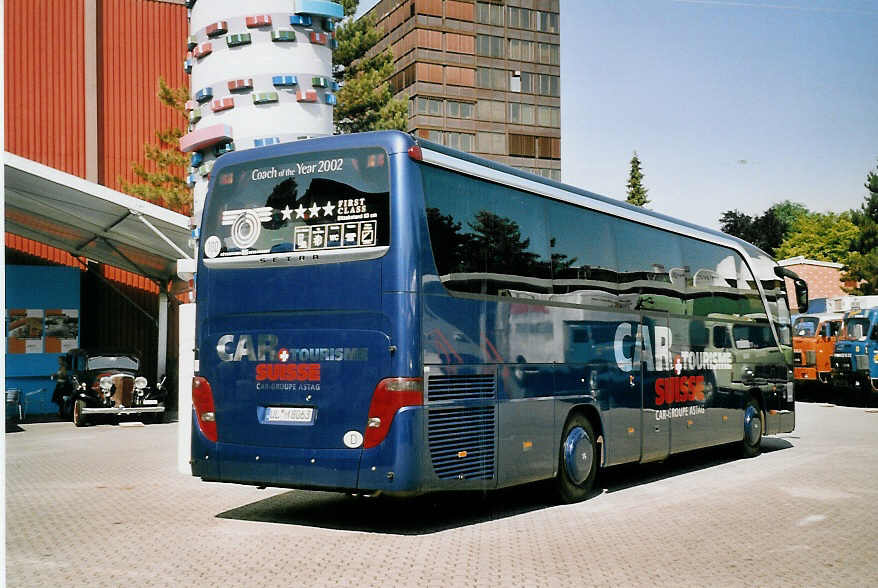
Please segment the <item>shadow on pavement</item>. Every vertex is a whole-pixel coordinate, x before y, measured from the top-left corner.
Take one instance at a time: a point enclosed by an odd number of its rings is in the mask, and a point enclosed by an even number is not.
[[[495,491],[439,493],[406,498],[381,496],[369,498],[326,492],[291,491],[220,513],[216,518],[298,525],[330,529],[404,535],[423,535],[514,516],[555,506],[551,480]],[[634,464],[610,468],[601,474],[593,497],[601,493],[611,493],[683,474],[713,467],[741,459],[739,450],[732,445],[689,452],[674,456],[663,462],[641,465]],[[768,453],[794,447],[787,439],[773,437],[762,439],[762,453]]]
[[[644,464],[628,464],[607,469],[598,481],[604,492],[611,493],[681,475],[745,459],[741,455],[741,450],[736,444],[696,450],[671,456],[664,461]],[[791,448],[794,445],[787,440],[796,437],[786,436],[785,438],[767,437],[762,439],[761,450],[763,454]]]
[[[496,491],[441,493],[407,498],[379,496],[374,498],[356,497],[335,493],[292,491],[218,514],[218,518],[300,525],[332,529],[403,535],[423,535],[522,514],[551,506],[551,489],[545,482]]]

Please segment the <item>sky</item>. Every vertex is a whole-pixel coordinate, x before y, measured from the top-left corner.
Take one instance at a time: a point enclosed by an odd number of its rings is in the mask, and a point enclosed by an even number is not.
[[[562,181],[610,197],[625,199],[631,157],[635,149],[641,162],[650,209],[717,229],[722,212],[735,209],[753,216],[786,199],[805,204],[810,210],[841,212],[864,202],[866,174],[878,166],[878,0],[561,0],[561,89]],[[361,12],[375,4],[375,0],[362,0]]]

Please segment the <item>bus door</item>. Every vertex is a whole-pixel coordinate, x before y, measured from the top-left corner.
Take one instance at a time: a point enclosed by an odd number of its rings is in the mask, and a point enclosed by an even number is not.
[[[608,360],[605,368],[598,363],[587,373],[586,382],[592,388],[601,405],[605,436],[604,465],[615,465],[640,460],[641,436],[642,374],[640,365],[639,336],[640,321],[638,316],[632,314],[619,323],[607,323],[612,332],[607,332],[604,340],[613,346],[608,353],[600,354]]]
[[[670,366],[668,360],[671,345],[669,322],[666,314],[658,313],[643,315],[637,345],[641,349],[639,367],[642,395],[641,425],[642,435],[641,462],[662,460],[668,456],[670,450],[671,432],[671,414],[662,394],[661,403],[658,393],[666,382]]]

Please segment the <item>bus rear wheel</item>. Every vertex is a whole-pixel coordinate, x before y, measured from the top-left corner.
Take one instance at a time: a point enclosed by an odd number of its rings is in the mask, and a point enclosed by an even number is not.
[[[571,416],[568,420],[563,431],[560,447],[558,473],[556,479],[556,488],[559,499],[566,503],[578,502],[588,497],[592,490],[597,474],[598,457],[596,439],[592,425],[584,415],[578,413]]]
[[[760,445],[764,427],[763,423],[764,421],[761,409],[755,400],[751,399],[744,408],[744,436],[741,443],[742,453],[745,457],[755,457],[761,453]]]

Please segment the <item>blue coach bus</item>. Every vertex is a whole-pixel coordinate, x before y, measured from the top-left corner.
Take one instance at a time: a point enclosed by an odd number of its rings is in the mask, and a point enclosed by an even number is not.
[[[553,477],[562,501],[586,498],[601,467],[665,459],[670,454],[717,444],[738,443],[746,455],[757,455],[762,435],[793,431],[795,422],[789,311],[784,277],[796,278],[759,249],[731,237],[395,132],[377,132],[302,141],[223,155],[212,172],[199,239],[197,302],[198,372],[193,384],[192,472],[205,480],[269,486],[402,495],[445,490],[494,489]],[[803,281],[795,281],[800,309],[808,303]]]

